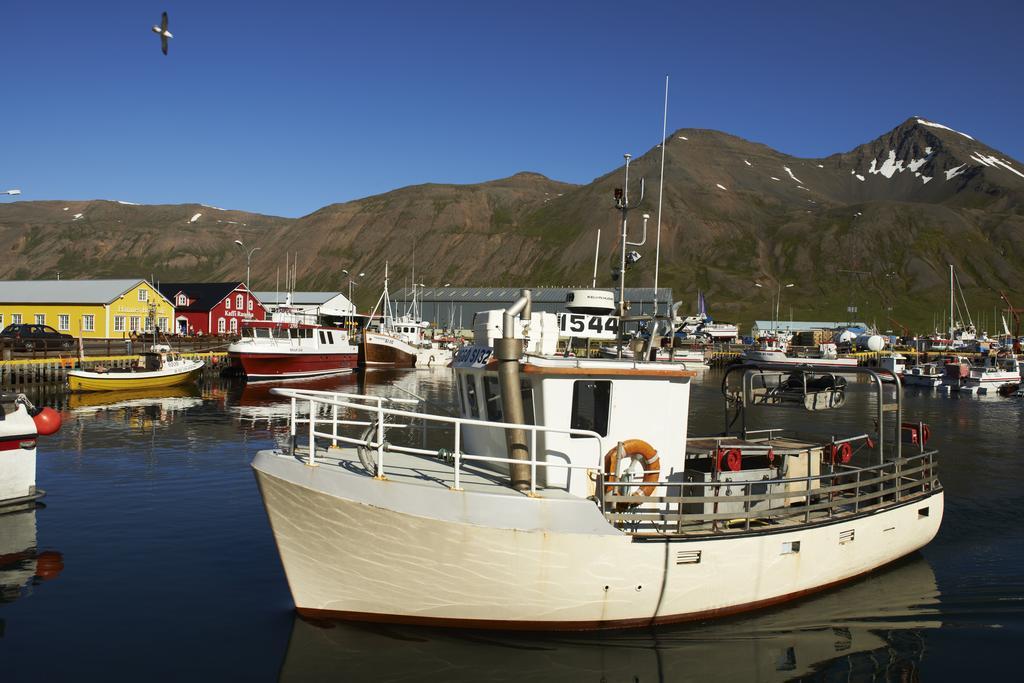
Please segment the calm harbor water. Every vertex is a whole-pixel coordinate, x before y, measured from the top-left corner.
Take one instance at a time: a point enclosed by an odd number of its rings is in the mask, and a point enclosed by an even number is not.
[[[39,440],[38,485],[48,491],[45,508],[0,517],[0,680],[179,680],[187,678],[242,680],[556,680],[613,681],[716,680],[950,680],[988,674],[1011,676],[1020,669],[1015,646],[1024,641],[1024,534],[1019,523],[1024,502],[1024,459],[1020,454],[1023,404],[1019,399],[945,397],[923,390],[906,391],[906,418],[931,423],[946,495],[946,515],[940,535],[926,549],[868,578],[802,601],[736,618],[653,630],[607,634],[511,635],[399,627],[311,623],[296,617],[249,463],[255,451],[281,443],[287,431],[287,406],[266,388],[208,376],[200,389],[143,394],[66,396],[50,388],[45,402],[62,405],[65,424],[60,434]],[[452,403],[451,376],[444,370],[379,372],[320,380],[303,386],[407,396],[411,391],[442,407]],[[720,371],[696,380],[691,405],[691,435],[721,430]]]

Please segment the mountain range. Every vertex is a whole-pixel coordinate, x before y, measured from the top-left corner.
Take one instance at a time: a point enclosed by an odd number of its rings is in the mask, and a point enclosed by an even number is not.
[[[1000,290],[1024,307],[1024,165],[971,137],[924,118],[912,117],[887,133],[852,150],[818,159],[798,158],[720,131],[680,129],[666,138],[659,285],[672,287],[685,312],[694,307],[697,290],[704,290],[713,317],[748,325],[754,318],[769,319],[772,302],[781,290],[781,317],[805,320],[868,320],[883,329],[929,331],[948,308],[950,263],[954,268],[973,316],[991,329]],[[356,300],[365,307],[376,299],[388,260],[394,288],[415,279],[428,285],[485,286],[569,286],[590,284],[597,231],[601,231],[598,286],[612,286],[611,267],[617,260],[622,215],[613,206],[614,190],[623,186],[622,166],[584,185],[563,183],[532,172],[470,185],[424,184],[324,207],[299,219],[285,218],[199,205],[138,205],[114,201],[19,201],[0,204],[0,236],[9,256],[0,263],[0,278],[47,279],[55,277],[152,277],[163,281],[244,279],[246,260],[233,241],[260,248],[252,257],[252,288],[272,290],[283,277],[285,254],[297,255],[298,289],[348,289],[344,270],[366,275],[357,279]],[[643,211],[651,214],[641,260],[627,272],[629,286],[653,285],[661,144],[630,161],[630,198],[638,197],[639,179],[646,179],[646,197],[629,219],[630,241],[639,241]]]

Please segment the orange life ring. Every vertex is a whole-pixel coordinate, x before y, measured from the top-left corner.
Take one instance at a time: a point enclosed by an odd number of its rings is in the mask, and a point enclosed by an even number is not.
[[[655,449],[648,443],[640,439],[629,439],[622,442],[625,457],[631,459],[638,459],[643,466],[644,474],[642,481],[646,485],[639,487],[638,495],[648,496],[652,495],[659,479],[660,471],[659,458]],[[618,444],[607,452],[604,457],[604,469],[607,482],[618,482]],[[606,485],[605,494],[621,493],[623,487]],[[634,507],[640,503],[622,503],[622,507]]]

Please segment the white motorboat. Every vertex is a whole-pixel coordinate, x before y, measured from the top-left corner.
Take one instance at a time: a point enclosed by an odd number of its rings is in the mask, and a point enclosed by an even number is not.
[[[994,391],[1005,385],[1021,383],[1022,377],[1022,367],[1020,361],[1012,354],[1005,354],[1001,355],[989,354],[979,363],[971,365],[968,369],[968,373],[961,383],[962,388],[973,389],[984,388]]]
[[[728,432],[703,438],[687,433],[692,372],[682,364],[572,358],[542,354],[546,312],[531,315],[528,291],[504,315],[503,335],[491,346],[463,347],[454,360],[460,417],[420,411],[408,399],[284,388],[272,391],[291,400],[291,439],[279,449],[258,452],[253,467],[297,610],[310,617],[501,629],[571,630],[640,627],[720,616],[776,604],[853,579],[917,550],[934,538],[943,517],[943,490],[936,476],[937,454],[920,439],[904,447],[900,382],[868,368],[849,368],[878,392],[862,430],[816,439],[751,423],[754,417],[779,409],[814,410],[842,406],[846,383],[825,366],[733,365],[722,380]],[[929,434],[923,425],[910,425],[912,434]]]
[[[935,361],[934,363],[918,364],[904,371],[902,378],[905,385],[910,386],[921,386],[933,388],[939,387],[943,384],[944,374],[942,366]]]
[[[38,437],[55,433],[61,426],[61,415],[49,407],[37,409],[23,393],[0,393],[0,513],[32,507],[46,493],[36,487],[36,457]]]
[[[832,343],[820,344],[817,355],[796,356],[788,354],[788,344],[783,340],[776,337],[767,337],[760,340],[756,348],[748,348],[742,352],[741,357],[746,363],[768,363],[784,365],[793,365],[812,364],[831,367],[855,367],[859,364],[856,358],[839,357],[836,345]]]
[[[739,335],[739,330],[737,325],[730,323],[715,322],[708,313],[705,298],[702,291],[698,291],[698,314],[677,320],[676,331],[686,336],[691,336],[706,339],[713,342],[727,342],[735,340]]]

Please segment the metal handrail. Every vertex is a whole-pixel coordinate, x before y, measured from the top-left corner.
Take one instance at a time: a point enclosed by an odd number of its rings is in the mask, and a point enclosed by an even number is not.
[[[385,418],[394,416],[454,425],[454,448],[452,452],[454,483],[452,489],[461,490],[461,466],[463,460],[512,464],[524,462],[507,458],[477,455],[462,452],[461,446],[463,426],[476,426],[499,429],[520,429],[531,433],[531,458],[526,462],[530,467],[530,494],[536,493],[537,467],[551,467],[569,470],[600,470],[603,465],[600,435],[590,430],[507,423],[415,412],[384,407],[383,403],[418,404],[418,400],[325,391],[273,388],[271,394],[291,398],[291,453],[295,454],[297,446],[297,425],[308,422],[308,465],[316,466],[316,437],[331,440],[335,445],[340,442],[376,449],[376,478],[386,478],[384,455],[386,451],[402,452],[416,455],[439,456],[439,451],[390,444],[386,440],[386,429],[396,426],[386,422]],[[579,465],[537,459],[537,432],[565,434],[592,439],[596,449],[595,466]],[[377,426],[375,438],[358,438],[341,436],[337,431],[337,425],[352,421],[337,419],[337,407],[376,414],[376,418],[369,423]],[[317,419],[315,406],[332,406],[331,418]],[[310,418],[304,419],[298,416],[298,402],[308,403]],[[329,421],[332,425],[332,432],[316,431],[316,423]]]

